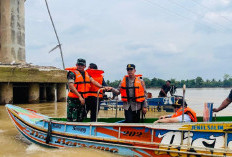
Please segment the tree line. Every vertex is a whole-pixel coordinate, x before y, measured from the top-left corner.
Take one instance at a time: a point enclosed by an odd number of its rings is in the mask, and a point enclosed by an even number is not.
[[[199,77],[199,76],[194,79],[181,80],[179,81],[175,79],[170,79],[172,85],[174,85],[179,88],[183,87],[184,83],[185,84],[187,88],[195,88],[212,87],[232,87],[232,78],[229,74],[225,74],[223,78],[223,80],[209,79],[205,79],[207,80],[202,79],[202,77]],[[144,77],[143,79],[145,83],[147,88],[159,87],[157,88],[159,88],[166,83],[166,80],[160,79],[155,77],[151,79]],[[117,88],[118,87],[121,80],[116,80],[112,82],[111,82],[108,80],[106,81],[107,85]]]

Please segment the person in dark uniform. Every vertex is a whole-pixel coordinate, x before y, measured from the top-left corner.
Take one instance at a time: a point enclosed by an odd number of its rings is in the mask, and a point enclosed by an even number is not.
[[[165,85],[163,85],[159,93],[159,96],[157,97],[167,97],[167,93],[170,92],[171,86],[171,81],[169,80],[167,80]]]
[[[222,110],[228,106],[232,101],[232,88],[230,92],[230,93],[226,99],[224,100],[218,108],[213,108],[213,112],[218,112]]]

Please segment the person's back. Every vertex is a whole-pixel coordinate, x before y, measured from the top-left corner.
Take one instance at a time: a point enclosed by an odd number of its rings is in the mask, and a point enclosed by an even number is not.
[[[100,87],[98,87],[92,83],[91,82],[91,86],[89,91],[89,95],[87,99],[86,100],[86,108],[87,114],[90,110],[90,118],[91,122],[95,122],[96,121],[97,103],[100,104],[100,102],[103,98],[103,91],[100,91],[99,95],[97,95],[98,89],[99,91]],[[90,64],[87,70],[86,70],[91,77],[103,87],[107,85],[106,84],[105,82],[102,73],[103,75],[104,71],[98,69],[97,65],[93,63],[90,63]],[[97,102],[97,96],[99,97],[99,102]],[[98,105],[98,112],[100,108],[100,105]]]
[[[159,93],[159,97],[167,97],[167,93],[169,92],[171,88],[170,83],[171,85],[171,81],[167,80],[169,81],[166,81],[166,84],[162,86],[162,87]]]

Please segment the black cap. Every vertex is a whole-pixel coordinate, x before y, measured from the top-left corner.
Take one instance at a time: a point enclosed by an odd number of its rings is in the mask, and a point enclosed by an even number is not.
[[[168,82],[171,84],[171,81],[169,80],[165,81]]]
[[[97,65],[93,63],[90,63],[89,66],[90,69],[98,69]]]
[[[183,99],[178,99],[174,102],[176,103],[172,105],[175,107],[179,107],[178,108],[182,107],[183,103]],[[185,107],[187,107],[187,104],[185,100],[184,103]]]
[[[127,70],[131,69],[135,69],[135,65],[133,64],[128,64],[127,66]]]
[[[86,63],[86,60],[81,58],[77,59],[77,65],[84,65],[85,67]]]

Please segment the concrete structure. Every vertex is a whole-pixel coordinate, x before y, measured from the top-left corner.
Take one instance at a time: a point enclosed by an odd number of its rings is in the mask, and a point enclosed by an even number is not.
[[[66,71],[53,67],[32,66],[31,64],[27,64],[25,58],[25,39],[24,4],[25,0],[0,0],[0,104],[13,103],[34,103],[52,101],[61,101],[66,101],[66,90],[65,86],[67,81],[66,76]]]
[[[55,101],[62,102],[66,101],[66,81],[67,83],[66,75],[67,75],[66,71],[58,69],[59,68],[51,67],[33,66],[25,64],[18,65],[0,65],[0,104],[13,103],[30,103],[49,102],[53,102]]]
[[[24,0],[0,0],[0,62],[3,63],[25,63],[25,37],[24,6]]]

